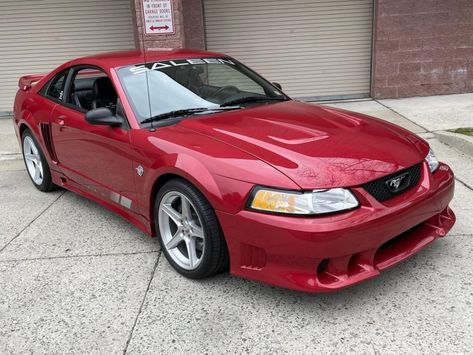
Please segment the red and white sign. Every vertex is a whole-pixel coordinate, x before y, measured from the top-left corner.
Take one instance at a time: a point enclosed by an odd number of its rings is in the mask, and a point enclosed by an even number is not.
[[[172,5],[172,0],[142,0],[144,17],[143,18],[145,30],[145,34],[171,34],[175,33],[174,18],[173,10]]]

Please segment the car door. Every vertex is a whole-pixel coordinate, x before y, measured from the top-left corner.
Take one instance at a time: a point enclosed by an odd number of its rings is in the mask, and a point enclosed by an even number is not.
[[[117,127],[89,124],[85,118],[86,112],[92,108],[114,105],[116,109],[118,99],[117,94],[100,92],[104,87],[103,82],[111,81],[100,68],[85,66],[80,66],[70,69],[64,92],[64,100],[54,108],[51,118],[51,132],[56,152],[59,167],[70,184],[75,185],[86,193],[96,195],[101,199],[126,209],[134,211],[133,201],[136,201],[130,141],[130,131],[127,124]],[[110,82],[105,86],[108,91],[114,90],[114,85]],[[99,80],[102,84],[96,85]]]

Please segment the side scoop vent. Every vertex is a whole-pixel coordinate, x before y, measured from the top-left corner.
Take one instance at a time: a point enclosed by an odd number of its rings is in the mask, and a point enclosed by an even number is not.
[[[57,156],[56,156],[52,140],[51,133],[51,129],[50,124],[46,123],[41,123],[40,125],[42,137],[45,144],[50,157],[53,162],[57,162]]]
[[[266,253],[264,249],[254,246],[246,244],[241,244],[241,267],[246,268],[257,270],[261,270],[266,264]]]

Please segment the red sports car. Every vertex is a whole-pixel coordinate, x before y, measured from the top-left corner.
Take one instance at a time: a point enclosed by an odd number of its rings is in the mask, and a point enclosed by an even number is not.
[[[439,237],[445,236],[455,222],[455,215],[448,206],[454,194],[454,177],[450,168],[437,160],[427,142],[410,132],[381,120],[361,114],[292,100],[281,91],[280,85],[269,82],[233,58],[217,53],[188,50],[109,53],[77,59],[64,64],[49,74],[24,76],[20,80],[14,107],[14,122],[29,176],[38,190],[47,191],[62,187],[83,195],[119,213],[151,236],[157,236],[168,261],[182,275],[192,278],[203,278],[228,269],[236,275],[284,287],[311,292],[331,291],[368,279],[414,254]]]

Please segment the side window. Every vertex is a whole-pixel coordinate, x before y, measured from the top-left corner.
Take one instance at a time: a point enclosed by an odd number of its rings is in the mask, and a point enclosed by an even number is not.
[[[46,95],[52,98],[63,101],[64,91],[64,86],[66,79],[66,78],[68,71],[66,71],[59,74],[52,79],[49,85],[47,90]]]
[[[74,106],[83,111],[88,111],[95,108],[104,107],[110,108],[115,115],[116,111],[118,96],[109,77],[103,72],[94,68],[82,68],[77,71],[74,76],[67,100],[69,104]]]

